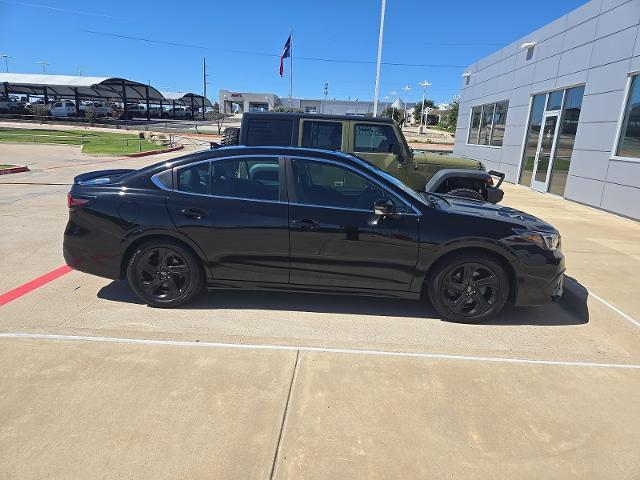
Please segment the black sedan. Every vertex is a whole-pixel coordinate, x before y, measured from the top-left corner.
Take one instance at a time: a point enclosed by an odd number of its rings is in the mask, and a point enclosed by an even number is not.
[[[68,196],[69,218],[64,237],[64,256],[68,265],[78,270],[113,279],[127,278],[134,292],[150,306],[175,307],[193,299],[205,286],[210,289],[231,288],[271,289],[379,295],[410,298],[428,297],[441,316],[455,321],[478,322],[498,313],[510,299],[517,305],[545,304],[561,296],[564,263],[559,234],[553,227],[535,217],[513,209],[477,201],[432,194],[419,195],[387,173],[358,158],[337,152],[285,147],[227,147],[192,154],[137,170],[107,170],[78,175]]]

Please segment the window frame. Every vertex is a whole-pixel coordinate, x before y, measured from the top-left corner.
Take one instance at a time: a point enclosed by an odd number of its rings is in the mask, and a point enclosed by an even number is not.
[[[287,173],[287,188],[289,200],[289,205],[293,206],[310,207],[348,211],[373,213],[371,209],[362,209],[347,207],[343,207],[320,205],[301,203],[298,201],[297,194],[295,187],[295,181],[292,162],[295,160],[309,161],[319,163],[324,163],[335,166],[344,168],[362,177],[366,180],[378,186],[391,198],[395,199],[400,203],[404,204],[407,208],[407,212],[400,212],[394,215],[401,215],[405,216],[410,215],[415,216],[420,214],[419,210],[411,203],[393,191],[386,185],[367,173],[348,164],[333,160],[323,158],[294,155],[285,156]]]
[[[490,145],[493,139],[493,135],[497,105],[501,103],[506,103],[507,107],[505,111],[505,135],[506,133],[506,121],[510,104],[510,99],[504,99],[477,105],[471,106],[469,112],[469,119],[466,140],[466,145],[469,146],[482,147],[486,148],[501,149],[504,145]],[[480,134],[485,107],[489,106],[493,106],[493,111],[489,136],[489,142],[487,145],[478,143],[480,138]],[[471,127],[473,119],[473,110],[479,108],[480,110],[480,115],[477,134],[475,139],[475,143],[470,143],[470,139]],[[504,135],[503,137],[503,143],[504,141]]]
[[[638,77],[639,82],[640,80],[640,71],[633,71],[628,74],[623,101],[617,125],[616,132],[610,156],[610,159],[623,162],[636,163],[640,163],[640,158],[623,156],[617,154],[621,144],[621,140],[623,133],[623,127],[627,110],[631,96],[631,86],[632,88],[634,78]]]
[[[155,174],[151,178],[152,183],[162,190],[178,194],[212,198],[254,202],[276,204],[287,204],[287,177],[285,168],[285,156],[274,154],[252,154],[250,155],[241,155],[210,158],[205,159],[174,167]],[[178,181],[178,174],[181,169],[188,168],[203,163],[209,163],[210,181],[211,183],[211,166],[213,162],[228,160],[254,159],[257,158],[268,158],[278,160],[279,184],[279,191],[278,200],[261,199],[218,195],[210,193],[206,194],[182,191],[177,189]],[[162,183],[159,177],[168,171],[172,171],[172,189]]]

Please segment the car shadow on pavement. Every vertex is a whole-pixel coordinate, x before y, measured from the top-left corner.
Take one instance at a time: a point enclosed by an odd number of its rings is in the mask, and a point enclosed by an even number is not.
[[[415,318],[422,319],[439,319],[438,314],[428,302],[415,300],[378,297],[274,291],[230,290],[215,290],[201,295],[180,309],[239,309],[326,313]],[[538,307],[519,307],[508,306],[498,316],[485,323],[485,325],[533,325],[546,326],[577,325],[587,323],[589,318],[586,300],[588,294],[587,290],[574,280],[567,277],[570,281],[562,299],[554,304]],[[98,298],[111,301],[138,304],[143,303],[133,292],[126,281],[113,281],[98,291]]]

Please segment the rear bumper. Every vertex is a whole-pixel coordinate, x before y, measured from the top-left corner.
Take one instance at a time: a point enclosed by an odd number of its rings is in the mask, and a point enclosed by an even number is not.
[[[515,301],[516,306],[530,306],[547,304],[558,300],[563,295],[563,286],[565,267],[564,255],[561,252],[555,251],[553,252],[545,252],[546,256],[538,255],[533,255],[529,258],[525,258],[520,264],[519,274],[517,276],[517,287]]]
[[[122,277],[121,267],[122,261],[122,256],[119,252],[117,253],[96,247],[101,243],[97,241],[92,241],[82,235],[78,235],[77,227],[70,222],[65,231],[63,245],[63,254],[66,264],[76,270],[106,278],[113,279],[118,279]]]

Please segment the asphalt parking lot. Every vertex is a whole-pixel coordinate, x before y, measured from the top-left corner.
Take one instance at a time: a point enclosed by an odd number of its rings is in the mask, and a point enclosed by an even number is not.
[[[125,284],[63,269],[62,234],[67,218],[66,193],[75,174],[96,169],[137,167],[184,153],[134,159],[85,156],[76,147],[2,144],[0,163],[28,164],[32,172],[0,176],[0,216],[2,223],[0,294],[0,478],[8,478],[461,478],[599,478],[634,479],[640,477],[640,298],[636,293],[640,277],[640,223],[507,184],[504,204],[523,209],[554,224],[562,233],[568,271],[567,295],[560,303],[539,308],[507,309],[495,320],[483,325],[461,325],[441,321],[429,305],[413,301],[284,293],[220,292],[204,295],[184,309],[164,310],[143,306]]]

